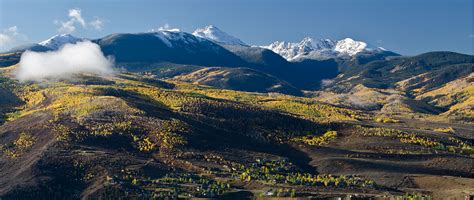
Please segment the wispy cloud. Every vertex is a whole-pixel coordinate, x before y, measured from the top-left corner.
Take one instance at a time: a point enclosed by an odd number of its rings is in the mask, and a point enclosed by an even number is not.
[[[467,37],[474,38],[474,34],[471,34]]]
[[[54,24],[59,25],[61,26],[58,29],[59,32],[64,33],[71,33],[75,31],[76,29],[75,24],[74,26],[74,22],[75,21],[71,20],[65,22],[56,20],[55,19]]]
[[[153,29],[149,30],[150,32],[163,31],[180,31],[180,29],[178,28],[173,28],[167,23],[164,24],[164,25],[156,29]]]
[[[104,25],[104,21],[101,19],[97,18],[93,20],[94,21],[89,22],[89,25],[95,29],[98,30],[102,30],[102,29]]]
[[[82,27],[86,27],[86,23],[82,16],[81,11],[81,10],[76,8],[74,9],[70,9],[69,12],[68,16],[70,17],[70,20],[74,20],[78,22],[79,22],[80,25],[82,25]]]
[[[23,34],[20,33],[17,26],[12,26],[10,27],[5,29],[0,32],[0,48],[2,48],[6,46],[14,44],[18,42],[24,42],[28,40],[27,36]]]
[[[15,42],[15,38],[18,34],[18,30],[17,26],[13,26],[3,30],[0,34],[0,46],[5,46],[10,44],[14,42]]]
[[[87,22],[84,18],[82,14],[82,10],[78,8],[68,9],[68,18],[70,18],[66,21],[55,20],[54,23],[59,26],[58,31],[62,33],[72,33],[76,31],[78,27],[83,27],[81,28],[87,29],[89,26],[96,30],[102,30],[104,26],[104,20],[101,19],[97,17],[94,20]]]
[[[167,23],[162,26],[157,29],[159,30],[166,30],[170,29],[170,25]]]

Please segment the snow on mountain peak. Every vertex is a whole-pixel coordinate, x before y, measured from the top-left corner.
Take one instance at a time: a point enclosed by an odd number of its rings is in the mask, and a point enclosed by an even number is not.
[[[55,35],[48,39],[39,43],[38,44],[54,50],[56,50],[60,48],[62,46],[69,43],[75,43],[81,41],[82,41],[85,39],[77,38],[69,34],[61,34],[59,35]]]
[[[180,32],[182,31],[178,28],[172,28],[168,25],[164,25],[166,26],[160,27],[157,29],[152,29],[148,32],[158,32],[162,31],[175,32]]]
[[[203,40],[205,40],[200,37],[198,37],[189,33],[183,32],[178,29],[170,29],[166,30],[161,30],[154,32],[155,36],[159,38],[169,47],[173,47],[172,41],[181,41],[187,44],[190,44],[199,42]]]
[[[335,44],[334,50],[340,53],[349,55],[350,56],[356,55],[356,54],[361,52],[367,49],[368,46],[367,43],[359,41],[356,41],[351,38],[347,38],[337,41],[336,46]]]
[[[196,29],[192,34],[198,37],[199,37],[214,41],[218,43],[232,45],[238,45],[247,46],[246,44],[239,39],[224,32],[215,26],[211,25],[209,25],[203,28]]]
[[[354,40],[351,38],[347,38],[340,40],[320,39],[316,39],[309,37],[304,37],[300,42],[294,43],[286,42],[282,42],[278,41],[266,46],[260,46],[263,48],[269,49],[280,55],[289,61],[293,60],[306,59],[315,59],[319,60],[340,57],[350,57],[362,52],[372,52],[383,51],[383,48],[377,48],[370,46],[364,42]]]
[[[162,31],[175,32],[181,32],[181,30],[177,28],[172,28],[170,29],[166,29]]]
[[[305,37],[301,41],[292,43],[293,42],[278,41],[266,46],[259,46],[271,50],[280,55],[289,61],[305,59],[312,59],[321,60],[333,58],[348,58],[362,52],[372,53],[376,52],[387,51],[380,47],[373,47],[364,42],[355,40],[351,38],[345,38],[340,40],[320,39],[316,39],[309,37]],[[220,44],[249,46],[239,39],[232,36],[222,31],[214,25],[209,25],[203,28],[197,29],[192,33],[183,32],[178,29],[161,28],[157,30],[151,30],[150,32],[160,39],[169,47],[174,47],[174,41],[180,41],[186,44],[190,44],[207,40],[213,41]],[[69,34],[59,34],[39,43],[38,44],[53,50],[57,50],[62,46],[69,43],[75,43],[86,40],[84,39],[75,37]]]

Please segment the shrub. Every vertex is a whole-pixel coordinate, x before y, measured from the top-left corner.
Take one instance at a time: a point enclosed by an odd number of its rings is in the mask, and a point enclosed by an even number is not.
[[[448,133],[455,133],[455,129],[451,127],[446,127],[448,128],[437,128],[433,130],[437,132]]]
[[[24,132],[22,133],[21,133],[18,139],[14,141],[14,143],[15,147],[21,150],[26,150],[28,149],[35,144],[36,140],[37,139],[33,136],[29,135]]]
[[[337,132],[335,131],[327,131],[326,133],[320,136],[309,136],[297,137],[290,140],[297,142],[301,142],[310,145],[318,146],[326,144],[330,143],[329,142],[337,137]]]

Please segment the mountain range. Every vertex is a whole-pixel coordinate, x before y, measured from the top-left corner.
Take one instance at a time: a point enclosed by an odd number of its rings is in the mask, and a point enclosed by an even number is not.
[[[355,40],[351,38],[347,38],[339,40],[321,39],[315,39],[310,37],[306,37],[301,41],[296,43],[281,41],[277,41],[269,45],[263,46],[254,46],[271,50],[289,61],[295,61],[307,59],[324,60],[334,58],[339,58],[348,59],[359,54],[365,53],[366,54],[370,53],[375,54],[386,51],[385,48],[372,46],[364,42]],[[250,46],[241,40],[233,36],[226,33],[215,26],[210,25],[203,28],[199,28],[191,33],[198,38],[202,38],[213,42],[222,45],[244,46],[248,47]],[[8,52],[14,52],[32,48],[41,49],[35,51],[55,50],[67,43],[74,43],[87,39],[77,38],[69,34],[56,35],[44,41],[34,44],[24,46],[16,47]],[[154,32],[167,46],[172,47],[172,42],[185,41],[189,42],[190,36],[182,37],[188,33],[182,32],[178,29],[164,29]],[[178,32],[181,36],[177,36]]]
[[[334,58],[345,58],[347,59],[360,53],[369,53],[376,54],[387,50],[383,49],[385,48],[371,46],[364,42],[356,41],[351,38],[346,38],[341,40],[319,39],[319,40],[307,37],[301,41],[297,43],[286,42],[282,41],[283,42],[278,41],[266,46],[261,46],[262,48],[266,48],[271,50],[279,54],[286,59],[290,61],[299,60],[309,59],[322,60]]]
[[[472,74],[474,62],[472,56],[448,52],[434,52],[411,57],[403,56],[380,47],[375,47],[364,42],[346,38],[341,40],[315,39],[308,37],[296,43],[278,41],[266,46],[252,46],[212,25],[197,29],[192,33],[183,32],[177,29],[153,31],[144,33],[120,33],[93,40],[78,38],[68,34],[57,35],[36,44],[13,48],[8,55],[1,58],[0,64],[11,65],[18,61],[22,52],[26,50],[35,51],[54,51],[66,44],[73,44],[81,41],[88,40],[98,44],[106,56],[113,56],[116,66],[132,72],[151,73],[160,78],[202,84],[220,88],[254,92],[274,92],[301,96],[308,90],[321,90],[313,95],[320,100],[337,105],[367,109],[386,110],[383,105],[395,102],[400,102],[411,111],[416,110],[431,113],[455,112],[449,107],[457,105],[453,103],[443,106],[435,103],[439,97],[433,97],[426,102],[425,93]],[[376,90],[377,101],[371,100],[370,95],[354,100],[354,96],[367,93],[367,90]],[[460,106],[469,99],[459,98]],[[465,113],[460,115],[462,119],[466,117]],[[395,99],[394,92],[398,95]],[[469,108],[464,106],[462,110]]]
[[[370,60],[384,59],[390,55],[398,55],[380,48],[370,49],[366,43],[355,41],[348,38],[340,41],[320,40],[325,42],[316,43],[313,39],[307,38],[302,43],[281,43],[281,45],[273,44],[265,47],[251,46],[246,44],[239,39],[224,32],[213,25],[209,26],[195,30],[192,34],[175,30],[162,30],[144,33],[133,33],[113,34],[99,39],[89,40],[99,44],[106,55],[114,57],[118,67],[123,67],[130,71],[143,70],[152,70],[169,65],[174,65],[208,67],[240,67],[253,69],[283,79],[295,87],[302,89],[315,89],[320,87],[320,80],[334,78],[345,62],[360,55],[371,56]],[[40,43],[13,48],[9,53],[20,52],[27,50],[36,51],[45,51],[54,50],[67,43],[75,43],[86,39],[79,38],[66,34],[54,36]],[[324,54],[324,58],[315,56]]]
[[[0,199],[177,199],[184,198],[249,199],[261,198],[384,199],[463,199],[472,194],[474,163],[474,56],[445,51],[429,52],[414,56],[405,56],[349,38],[338,40],[304,38],[302,42],[276,42],[267,46],[250,45],[212,25],[189,33],[174,29],[135,33],[118,33],[95,39],[78,38],[67,34],[57,35],[36,44],[24,45],[0,54]],[[76,73],[70,76],[38,81],[20,81],[16,77],[24,51],[45,52],[61,50],[64,45],[85,41],[115,62],[115,74]]]

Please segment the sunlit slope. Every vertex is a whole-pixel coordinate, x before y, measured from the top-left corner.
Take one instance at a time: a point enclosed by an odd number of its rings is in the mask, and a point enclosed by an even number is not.
[[[151,76],[125,73],[107,77],[84,74],[69,79],[37,83],[19,83],[10,74],[15,67],[1,69],[1,88],[17,103],[2,102],[4,121],[0,128],[0,195],[13,198],[27,198],[53,196],[60,198],[91,197],[116,198],[120,196],[134,197],[139,194],[149,197],[211,197],[232,195],[244,190],[246,195],[257,196],[265,193],[265,187],[280,190],[280,196],[333,195],[352,193],[363,195],[381,195],[388,191],[394,195],[405,195],[386,187],[393,187],[380,177],[398,177],[393,168],[426,170],[430,176],[453,175],[469,177],[471,168],[459,163],[472,161],[472,144],[463,136],[467,131],[456,128],[449,134],[416,129],[398,128],[396,122],[391,129],[384,123],[377,123],[372,113],[346,108],[341,108],[309,98],[273,93],[259,93],[228,90],[177,81],[162,81]],[[430,160],[450,157],[436,165]],[[386,168],[377,167],[381,161]]]
[[[302,95],[302,92],[290,84],[266,73],[246,68],[225,68],[212,67],[208,68],[205,68],[186,74],[176,76],[170,79],[183,82],[189,82],[194,84],[207,85],[218,88],[254,92],[276,92],[285,94]]]

